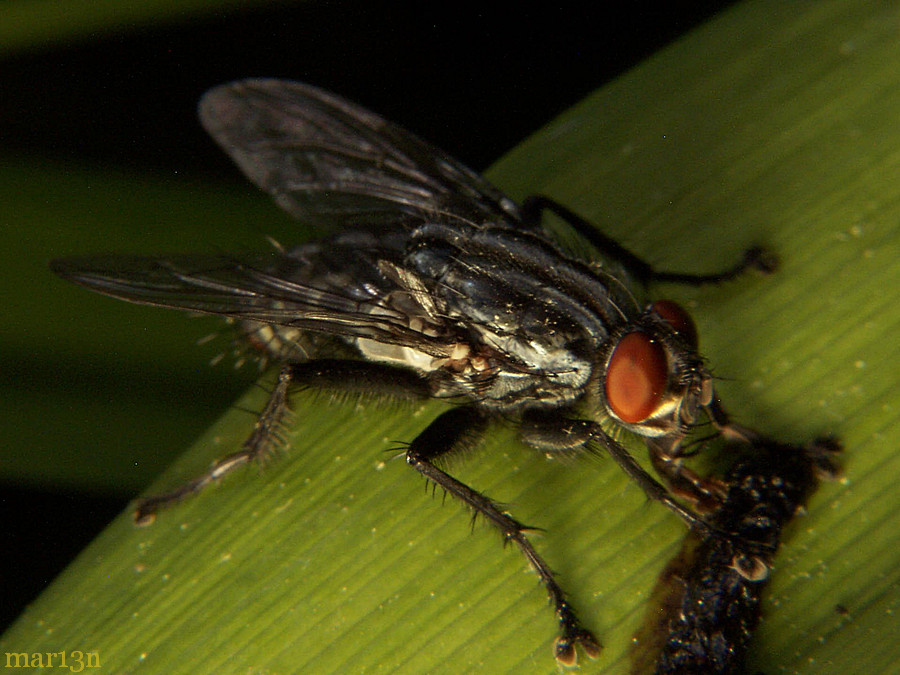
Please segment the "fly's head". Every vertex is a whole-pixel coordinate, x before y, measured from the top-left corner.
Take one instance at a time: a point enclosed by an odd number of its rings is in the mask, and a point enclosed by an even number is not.
[[[667,437],[675,441],[686,434],[701,412],[714,401],[712,378],[697,351],[697,332],[694,322],[686,311],[674,302],[663,300],[651,304],[639,318],[622,327],[614,336],[606,353],[601,384],[601,392],[608,414],[623,426],[640,435],[654,438]]]

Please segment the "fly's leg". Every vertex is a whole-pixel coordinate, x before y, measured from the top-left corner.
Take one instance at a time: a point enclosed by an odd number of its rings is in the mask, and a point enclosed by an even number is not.
[[[239,467],[267,458],[275,448],[283,445],[282,429],[286,418],[290,413],[288,402],[290,390],[297,387],[321,388],[329,390],[389,396],[394,398],[423,399],[429,397],[430,391],[427,382],[413,372],[379,364],[351,360],[324,359],[283,366],[268,401],[259,416],[252,433],[239,450],[216,461],[210,469],[193,480],[169,492],[138,500],[133,516],[135,523],[142,526],[152,524],[159,510],[190,496]]]
[[[611,238],[597,230],[595,226],[571,210],[552,199],[542,195],[534,195],[527,198],[521,206],[523,218],[527,223],[536,225],[540,223],[543,211],[548,211],[558,216],[605,255],[619,262],[637,279],[643,282],[669,282],[693,285],[715,284],[733,279],[747,271],[755,269],[764,273],[774,272],[778,266],[777,256],[772,252],[758,246],[749,248],[745,251],[741,260],[731,268],[712,274],[696,274],[660,271],[633,253]]]
[[[654,467],[673,492],[693,503],[704,512],[708,512],[718,507],[727,492],[727,485],[713,476],[705,478],[683,465],[682,461],[685,454],[679,438],[669,439],[664,438],[647,440],[651,460]],[[762,437],[758,432],[732,421],[716,396],[706,407],[705,410],[718,435],[730,443],[740,443],[751,445],[761,441]]]
[[[766,545],[746,544],[739,534],[722,530],[676,500],[671,492],[644,469],[624,447],[604,432],[601,426],[595,422],[567,418],[562,412],[530,411],[524,415],[520,431],[522,439],[527,443],[543,451],[553,453],[592,452],[591,445],[596,443],[601,446],[628,476],[638,485],[649,499],[659,502],[678,516],[693,530],[703,537],[715,537],[758,553],[772,553]]]
[[[714,397],[712,401],[705,407],[706,412],[711,422],[721,436],[727,440],[732,441],[748,443],[754,443],[761,440],[761,435],[757,432],[749,428],[732,421],[730,417],[721,404],[718,398]]]
[[[200,491],[210,483],[222,477],[237,468],[267,455],[281,440],[281,431],[285,416],[289,413],[287,405],[287,397],[292,378],[291,368],[285,365],[280,372],[275,386],[266,405],[258,418],[252,434],[243,444],[241,450],[230,454],[216,461],[209,470],[192,480],[169,492],[144,498],[137,502],[133,517],[136,524],[142,526],[153,524],[157,511]]]
[[[673,441],[664,437],[658,439],[646,439],[652,466],[670,491],[678,497],[690,503],[702,513],[709,513],[719,507],[727,494],[727,484],[712,476],[705,478],[683,464],[684,455],[680,448],[681,438]]]
[[[690,502],[703,512],[707,513],[717,508],[725,497],[727,492],[727,485],[714,476],[703,477],[682,463],[686,455],[681,438],[676,436],[647,439],[649,453],[653,467],[670,490],[679,497]],[[731,420],[718,399],[716,397],[704,408],[718,435],[729,442],[751,444],[758,442],[761,438],[758,433]]]
[[[559,621],[561,634],[555,642],[555,656],[562,665],[573,665],[576,661],[576,646],[580,645],[591,659],[597,657],[602,647],[592,633],[583,627],[548,565],[535,550],[525,534],[528,528],[503,511],[498,504],[479,492],[467,486],[436,466],[434,462],[475,442],[482,434],[487,422],[486,418],[474,408],[462,407],[453,409],[439,416],[410,444],[406,456],[408,464],[428,479],[484,517],[502,532],[505,541],[515,543],[538,574],[549,595]]]
[[[703,534],[713,533],[712,525],[677,501],[668,489],[647,472],[622,445],[603,431],[599,424],[586,420],[570,419],[560,412],[530,411],[524,416],[520,432],[523,441],[535,448],[551,453],[563,453],[583,451],[591,452],[590,443],[598,443],[629,477],[639,486],[649,499],[659,502],[677,515],[690,527]]]

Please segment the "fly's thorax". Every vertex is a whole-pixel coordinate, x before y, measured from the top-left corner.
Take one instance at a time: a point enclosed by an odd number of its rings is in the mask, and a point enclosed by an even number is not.
[[[606,412],[621,425],[643,436],[679,438],[687,433],[703,409],[711,403],[714,397],[711,375],[697,352],[697,333],[693,321],[684,309],[670,301],[660,301],[650,305],[638,319],[622,326],[614,333],[599,356],[598,387]]]
[[[421,280],[440,316],[463,333],[473,352],[481,354],[495,366],[463,385],[466,393],[486,405],[507,409],[536,403],[554,406],[566,405],[582,397],[596,366],[595,355],[616,327],[638,317],[641,310],[623,282],[568,255],[541,233],[502,223],[475,224],[463,222],[423,224],[411,233],[402,266]]]
[[[521,346],[547,352],[565,349],[568,344],[587,340],[599,343],[606,339],[612,327],[636,316],[640,310],[629,290],[622,282],[568,255],[541,234],[502,224],[476,226],[463,223],[444,224],[428,223],[416,229],[410,238],[403,264],[421,277],[448,318],[494,334],[515,349]],[[500,351],[506,347],[498,343]]]

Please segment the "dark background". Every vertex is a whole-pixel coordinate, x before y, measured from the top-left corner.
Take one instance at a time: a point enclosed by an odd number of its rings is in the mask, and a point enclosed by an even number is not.
[[[523,12],[511,2],[488,3],[476,8],[453,2],[441,7],[400,8],[400,3],[370,2],[310,2],[195,18],[178,25],[136,27],[126,33],[88,39],[76,44],[3,59],[0,75],[0,152],[19,152],[56,159],[77,158],[78,162],[245,183],[193,120],[198,95],[213,85],[247,76],[273,76],[307,81],[335,91],[412,130],[480,170],[578,100],[730,4],[722,1],[672,2],[636,1],[624,8],[544,7]],[[73,494],[0,483],[0,517],[4,538],[0,567],[0,631],[14,618],[112,518],[124,509],[134,494]]]

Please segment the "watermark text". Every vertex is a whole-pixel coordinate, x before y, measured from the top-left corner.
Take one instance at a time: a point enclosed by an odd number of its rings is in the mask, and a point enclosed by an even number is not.
[[[73,673],[81,672],[86,669],[97,669],[101,668],[99,651],[85,652],[77,650],[49,652],[4,652],[5,661],[2,665],[6,668],[63,668]]]

